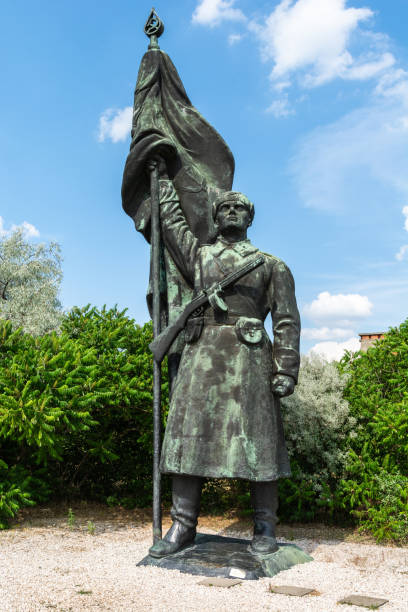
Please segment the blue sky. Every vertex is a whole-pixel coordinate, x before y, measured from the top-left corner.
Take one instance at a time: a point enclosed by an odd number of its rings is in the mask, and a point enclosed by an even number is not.
[[[302,351],[315,348],[329,357],[340,355],[344,347],[356,347],[358,332],[383,331],[407,318],[408,290],[408,47],[406,40],[407,0],[389,2],[349,0],[235,0],[179,0],[175,2],[157,0],[155,6],[167,29],[159,42],[175,63],[193,104],[220,132],[234,153],[236,164],[234,188],[247,194],[255,202],[256,214],[250,237],[256,247],[284,258],[294,273],[303,326]],[[103,0],[37,3],[3,0],[1,7],[0,61],[2,78],[0,168],[0,234],[24,223],[32,241],[59,241],[64,257],[61,299],[66,309],[74,305],[118,303],[141,323],[149,319],[145,303],[149,254],[147,246],[121,208],[120,188],[123,169],[129,146],[129,117],[140,60],[149,43],[142,30],[151,7],[147,2],[123,0],[119,5]]]

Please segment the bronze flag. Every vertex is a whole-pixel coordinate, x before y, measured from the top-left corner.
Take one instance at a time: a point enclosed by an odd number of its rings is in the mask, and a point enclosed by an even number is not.
[[[228,146],[219,134],[204,118],[191,103],[175,67],[168,55],[159,49],[149,49],[142,58],[135,91],[130,151],[125,164],[122,187],[122,199],[124,211],[134,220],[136,228],[150,242],[150,185],[146,165],[147,160],[157,153],[166,159],[169,175],[173,181],[189,226],[202,244],[214,242],[215,235],[211,212],[212,203],[220,191],[231,190],[234,172],[234,158]],[[169,254],[164,249],[161,293],[165,316],[164,324],[172,322],[192,296],[192,289],[177,269]]]

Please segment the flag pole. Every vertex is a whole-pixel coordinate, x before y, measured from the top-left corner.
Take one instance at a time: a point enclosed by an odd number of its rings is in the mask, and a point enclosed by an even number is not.
[[[160,334],[161,329],[160,294],[160,253],[161,249],[160,224],[159,177],[158,161],[154,160],[149,161],[150,181],[151,211],[151,260],[153,301],[152,308],[153,331],[154,339]],[[153,544],[162,539],[161,490],[160,458],[161,436],[161,363],[154,359],[153,364]],[[144,32],[150,39],[149,49],[160,49],[157,40],[164,30],[163,24],[155,12],[153,8],[145,25]]]
[[[153,364],[153,544],[162,538],[161,502],[160,448],[161,444],[161,363],[154,359]],[[151,244],[153,305],[152,303],[153,333],[155,339],[160,333],[160,232],[159,201],[159,182],[158,163],[153,160],[150,164],[151,210]]]

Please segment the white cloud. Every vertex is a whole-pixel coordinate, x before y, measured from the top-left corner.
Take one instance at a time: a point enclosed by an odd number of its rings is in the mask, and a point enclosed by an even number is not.
[[[0,238],[10,236],[14,231],[18,230],[22,230],[24,237],[28,239],[30,238],[39,237],[40,233],[38,229],[32,224],[26,221],[24,221],[21,225],[17,225],[13,224],[9,230],[6,230],[4,224],[4,220],[0,215]]]
[[[293,176],[300,198],[304,205],[322,210],[355,210],[370,201],[377,201],[380,207],[385,196],[389,202],[408,201],[408,175],[406,171],[408,164],[408,75],[403,71],[392,69],[389,74],[383,76],[378,83],[373,103],[353,111],[328,126],[314,130],[300,141],[297,146],[297,151],[290,163],[290,171]]]
[[[404,227],[407,232],[408,232],[408,206],[405,206],[402,210],[402,212],[405,217]]]
[[[345,322],[366,317],[370,315],[372,310],[372,304],[367,297],[359,294],[331,294],[326,291],[320,293],[316,299],[304,307],[304,314],[314,320],[318,321],[333,320]]]
[[[6,236],[8,232],[5,230],[4,225],[4,221],[3,217],[0,216],[0,237]]]
[[[243,12],[239,9],[233,7],[235,0],[201,0],[194,11],[192,17],[192,22],[198,24],[213,27],[218,25],[223,21],[246,21],[246,18]]]
[[[358,28],[359,24],[373,16],[373,12],[367,8],[346,8],[346,0],[287,0],[282,0],[265,21],[265,26],[251,21],[249,26],[259,39],[263,60],[273,60],[274,65],[271,75],[272,81],[279,81],[291,74],[300,71],[304,87],[313,87],[329,81],[337,77],[368,78],[370,73],[375,74],[389,65],[391,54],[370,61],[368,65],[361,60],[355,60],[349,51],[348,46],[351,35]]]
[[[408,245],[403,245],[395,256],[395,257],[398,261],[402,261],[405,257],[405,256],[408,251]],[[404,224],[404,228],[408,233],[408,206],[404,206],[402,210],[402,214],[403,214],[405,218]]]
[[[408,73],[401,69],[394,68],[388,71],[388,72],[381,76],[376,87],[376,93],[387,99],[400,100],[408,108]]]
[[[28,238],[39,237],[40,233],[38,229],[32,224],[26,221],[24,221],[20,226],[14,225],[13,224],[10,231],[14,231],[21,228],[23,231],[24,235]]]
[[[284,96],[278,99],[274,100],[271,104],[266,110],[267,113],[271,113],[277,118],[286,117],[294,113],[294,109],[291,107],[287,96]]]
[[[283,91],[291,86],[291,81],[289,80],[278,81],[274,86],[274,90],[278,92],[282,92]]]
[[[126,140],[130,133],[132,122],[133,111],[132,107],[129,106],[122,109],[114,109],[110,108],[105,110],[101,115],[99,121],[99,128],[98,137],[99,143],[109,139],[115,143]]]
[[[390,45],[388,35],[359,27],[375,15],[369,7],[348,7],[346,0],[282,0],[262,22],[248,19],[241,10],[235,7],[236,0],[200,0],[192,16],[192,22],[213,27],[225,20],[243,21],[257,39],[263,60],[274,62],[270,77],[276,97],[266,111],[278,118],[286,117],[294,113],[287,94],[280,94],[296,84],[302,88],[313,88],[338,78],[350,81],[362,81],[377,78],[377,94],[384,87],[383,95],[395,96],[398,88],[400,95],[405,94],[408,100],[408,80],[405,86],[398,75],[398,83],[392,89],[388,81],[393,74],[404,71],[394,69],[396,59],[389,49]],[[243,34],[230,34],[227,42],[232,45],[241,40]],[[408,130],[408,114],[404,120]]]
[[[395,58],[391,53],[387,52],[377,59],[373,61],[361,61],[350,68],[343,76],[344,78],[352,80],[366,80],[374,77],[388,68],[392,67],[395,63]]]
[[[242,34],[230,34],[228,37],[228,44],[231,46],[241,41],[244,35]]]
[[[408,245],[403,245],[395,256],[395,257],[398,261],[402,261],[404,258],[406,253],[408,253]]]
[[[301,333],[303,338],[306,340],[326,340],[346,338],[348,336],[350,336],[351,330],[346,328],[337,328],[322,327],[318,328],[303,328]]]
[[[329,361],[336,360],[336,361],[340,360],[343,356],[346,350],[353,352],[360,350],[360,342],[358,338],[352,337],[347,340],[343,342],[322,342],[317,344],[309,350],[308,355],[313,353],[318,355],[324,358]]]

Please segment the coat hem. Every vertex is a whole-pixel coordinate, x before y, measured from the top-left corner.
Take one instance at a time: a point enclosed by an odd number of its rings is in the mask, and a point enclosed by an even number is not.
[[[228,479],[236,479],[245,480],[253,482],[269,482],[284,478],[291,477],[291,471],[289,470],[276,473],[260,474],[256,476],[253,474],[223,473],[218,471],[213,471],[213,472],[205,470],[205,474],[200,471],[191,471],[171,469],[161,469],[161,473],[167,475],[178,475],[195,476],[203,478]]]

